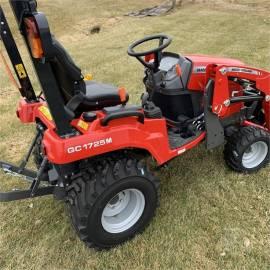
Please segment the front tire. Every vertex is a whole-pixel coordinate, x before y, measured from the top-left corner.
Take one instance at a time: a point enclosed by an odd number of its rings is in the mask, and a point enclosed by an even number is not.
[[[261,129],[254,127],[243,127],[227,138],[227,144],[225,145],[224,154],[224,158],[228,166],[234,170],[240,172],[251,173],[257,171],[262,168],[269,164],[270,160],[270,137],[269,133]]]
[[[123,157],[119,158],[106,158],[102,160],[93,161],[88,163],[88,168],[80,173],[68,188],[67,202],[69,207],[73,225],[80,238],[89,247],[94,247],[103,249],[112,247],[120,244],[131,238],[146,227],[153,217],[158,204],[159,182],[141,162],[135,159],[128,159]]]

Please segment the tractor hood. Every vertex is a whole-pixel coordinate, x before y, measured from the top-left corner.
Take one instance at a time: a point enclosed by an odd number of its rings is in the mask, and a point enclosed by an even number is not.
[[[211,64],[224,65],[241,66],[245,64],[244,63],[238,60],[234,59],[218,57],[213,56],[201,55],[196,55],[192,54],[190,55],[185,55],[185,57],[191,60],[193,64],[192,71],[189,82],[188,87],[188,89],[192,90],[203,91],[205,87],[206,83],[206,77],[205,77],[207,65]]]
[[[197,66],[206,66],[209,64],[228,65],[244,65],[244,63],[240,61],[235,59],[218,57],[205,55],[200,55],[190,54],[192,55],[187,55],[185,56],[191,60],[192,60],[194,67]]]

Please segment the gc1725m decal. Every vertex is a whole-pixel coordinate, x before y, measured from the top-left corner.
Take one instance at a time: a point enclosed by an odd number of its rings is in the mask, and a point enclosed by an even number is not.
[[[67,151],[68,154],[71,154],[79,152],[86,150],[89,150],[93,148],[97,148],[105,145],[112,144],[113,141],[112,138],[108,138],[97,141],[88,143],[81,145],[79,145],[71,147],[68,148]]]

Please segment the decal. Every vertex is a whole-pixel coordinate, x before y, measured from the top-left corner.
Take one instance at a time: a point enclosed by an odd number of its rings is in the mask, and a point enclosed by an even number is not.
[[[48,108],[49,107],[43,106],[39,107],[38,109],[44,116],[46,118],[50,121],[54,120],[53,119],[51,114]]]
[[[79,145],[67,148],[67,153],[70,154],[76,153],[87,150],[92,150],[90,149],[96,148],[110,144],[112,144],[113,141],[112,138],[108,138],[97,141],[88,143],[81,145]]]
[[[89,126],[85,121],[81,120],[80,119],[77,125],[79,127],[86,131],[87,131]]]
[[[23,64],[17,64],[19,65],[15,65],[16,70],[20,79],[23,79],[27,77],[26,71],[25,70]]]
[[[194,67],[193,72],[193,73],[198,74],[206,73],[206,66],[197,66],[199,67]]]
[[[223,74],[225,74],[228,72],[245,73],[248,74],[257,75],[261,75],[261,72],[260,72],[256,70],[246,68],[232,67],[226,67],[228,68],[223,68],[219,71]]]

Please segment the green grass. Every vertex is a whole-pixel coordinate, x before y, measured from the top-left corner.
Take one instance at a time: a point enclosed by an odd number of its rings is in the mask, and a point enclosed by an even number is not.
[[[98,252],[88,249],[79,241],[70,224],[63,205],[49,197],[0,205],[0,269],[36,270],[43,269],[56,270],[107,269],[212,269],[270,269],[270,168],[266,168],[256,174],[248,175],[234,173],[224,165],[221,148],[208,152],[202,145],[171,162],[168,168],[157,172],[161,180],[161,205],[154,220],[144,233],[122,246],[106,252]],[[135,19],[121,16],[129,11],[145,7],[145,1],[109,0],[98,1],[42,0],[39,8],[47,13],[52,29],[82,68],[84,73],[93,73],[94,79],[126,86],[132,97],[130,102],[139,102],[140,94],[143,90],[142,82],[143,70],[140,64],[126,54],[127,47],[131,42],[149,33],[164,32],[174,37],[174,41],[169,50],[184,53],[199,53],[225,56],[240,59],[253,66],[270,69],[270,9],[268,1],[213,1],[209,3],[187,4],[169,15],[156,18]],[[18,162],[30,141],[35,127],[20,124],[14,115],[19,93],[10,85],[0,63],[0,147],[1,159]],[[1,174],[1,189],[23,186],[20,181],[13,180]],[[89,35],[89,29],[96,24],[102,25],[101,34]],[[29,61],[20,37],[15,35],[27,65]],[[6,1],[1,0],[15,31],[15,25]],[[34,86],[38,88],[32,69],[29,67]],[[147,6],[153,5],[159,1],[147,1]]]

